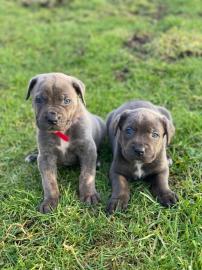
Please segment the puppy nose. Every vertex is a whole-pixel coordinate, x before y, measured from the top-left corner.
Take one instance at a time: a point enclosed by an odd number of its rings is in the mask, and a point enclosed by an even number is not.
[[[136,155],[139,156],[143,156],[145,152],[145,148],[143,147],[135,147],[134,145],[133,149]]]
[[[58,120],[58,116],[56,112],[52,111],[49,111],[47,114],[47,120],[49,124],[57,124]]]

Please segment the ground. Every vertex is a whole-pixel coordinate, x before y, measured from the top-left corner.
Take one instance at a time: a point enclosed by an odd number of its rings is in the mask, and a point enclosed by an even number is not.
[[[202,270],[202,186],[201,181],[202,147],[202,2],[198,0],[152,0],[124,0],[100,0],[84,1],[80,0],[54,1],[45,4],[15,0],[11,1],[1,0],[0,17],[0,152],[0,269],[91,269],[182,270]],[[87,108],[105,118],[109,111],[130,99],[147,99],[159,105],[166,106],[172,113],[177,133],[168,151],[174,162],[170,170],[170,186],[179,195],[180,201],[177,207],[166,209],[159,205],[151,195],[148,186],[141,182],[131,183],[132,195],[127,212],[116,214],[110,217],[106,216],[105,209],[110,192],[108,181],[108,170],[112,159],[107,140],[101,150],[101,167],[96,176],[96,184],[102,198],[101,203],[93,208],[80,203],[78,197],[78,184],[79,168],[67,168],[59,170],[58,177],[61,196],[58,208],[51,214],[43,215],[38,212],[37,207],[42,197],[41,181],[36,164],[31,165],[24,162],[24,157],[36,146],[34,117],[30,101],[25,101],[27,85],[31,77],[37,73],[60,71],[80,78],[86,85]]]

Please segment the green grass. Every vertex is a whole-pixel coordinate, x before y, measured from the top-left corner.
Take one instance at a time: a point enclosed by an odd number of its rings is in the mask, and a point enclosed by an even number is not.
[[[198,0],[152,0],[124,0],[95,0],[91,1],[73,0],[66,1],[63,6],[57,6],[50,8],[43,8],[36,4],[29,7],[23,7],[20,1],[11,1],[1,0],[0,17],[0,148],[0,269],[91,269],[182,270],[202,270],[202,186],[201,182],[202,150],[202,35],[202,2]],[[77,195],[79,169],[60,169],[58,178],[61,194],[59,206],[52,214],[42,215],[36,209],[43,195],[37,164],[30,165],[24,162],[24,158],[35,146],[35,124],[30,102],[25,102],[25,96],[28,80],[37,73],[58,71],[73,75],[81,79],[86,85],[86,98],[88,109],[104,117],[115,107],[132,98],[149,100],[157,104],[166,106],[172,112],[176,128],[176,135],[169,151],[174,163],[170,170],[170,186],[179,194],[180,201],[177,208],[165,209],[155,202],[145,184],[140,182],[131,184],[131,199],[127,213],[118,213],[111,217],[106,217],[105,208],[110,192],[107,175],[111,159],[110,151],[107,142],[103,147],[101,154],[102,166],[96,177],[96,185],[102,196],[102,203],[93,209],[80,203]],[[141,43],[139,38],[147,36],[147,40]]]

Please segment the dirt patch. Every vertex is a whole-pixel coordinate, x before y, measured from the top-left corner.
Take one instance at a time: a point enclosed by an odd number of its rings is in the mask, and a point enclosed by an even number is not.
[[[190,57],[202,57],[202,34],[199,32],[189,31],[185,31],[175,27],[170,29],[166,32],[162,33],[155,37],[150,35],[146,33],[136,33],[129,39],[123,44],[129,48],[132,52],[136,54],[137,57],[146,59],[148,56],[158,58],[160,58],[169,62],[173,62],[183,58]]]
[[[151,38],[150,39],[149,35],[145,34],[134,34],[125,44],[127,47],[132,48],[139,48],[149,42],[150,42]]]
[[[201,57],[202,55],[202,34],[197,32],[187,32],[177,28],[173,28],[166,32],[155,38],[151,43],[147,45],[147,49],[150,54],[154,56],[159,58],[159,57],[165,60],[171,61],[175,61],[182,58],[189,57]]]
[[[62,5],[63,4],[65,4],[65,0],[23,0],[22,3],[23,6],[25,7],[36,6],[36,5],[41,7],[48,8],[49,8]]]
[[[128,67],[124,67],[124,68],[115,72],[115,76],[116,80],[120,81],[124,81],[127,80],[128,77],[130,73],[130,69],[129,71]]]
[[[196,52],[188,50],[186,50],[181,52],[180,52],[178,56],[178,58],[193,57],[201,57],[202,56],[202,52],[196,51]]]
[[[148,54],[147,45],[148,44],[151,42],[152,38],[148,34],[144,33],[135,33],[131,38],[124,43],[124,45],[128,48],[134,53],[135,53],[137,57],[142,58],[146,58]]]

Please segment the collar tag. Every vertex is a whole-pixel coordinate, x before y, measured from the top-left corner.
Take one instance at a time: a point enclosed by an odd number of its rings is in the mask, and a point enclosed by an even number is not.
[[[67,142],[70,140],[69,136],[59,131],[54,131],[54,134],[60,138]]]

